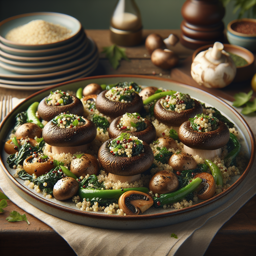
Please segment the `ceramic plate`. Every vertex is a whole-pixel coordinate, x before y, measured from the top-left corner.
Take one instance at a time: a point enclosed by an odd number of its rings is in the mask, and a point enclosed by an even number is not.
[[[89,46],[83,51],[79,51],[80,53],[77,58],[71,61],[70,60],[66,62],[62,60],[61,64],[59,65],[51,65],[44,67],[18,67],[0,62],[0,67],[1,67],[6,70],[20,74],[34,75],[41,74],[52,73],[54,72],[66,70],[73,67],[78,67],[82,62],[85,66],[89,61],[89,58],[93,56],[95,54],[96,50],[96,45],[89,42]]]
[[[1,164],[8,178],[10,184],[23,198],[36,207],[50,214],[71,222],[102,228],[130,229],[149,228],[169,225],[195,218],[215,209],[224,203],[238,192],[244,179],[249,172],[251,167],[255,152],[253,134],[244,119],[229,105],[220,99],[210,94],[199,89],[195,88],[166,79],[161,78],[131,75],[113,75],[109,76],[104,76],[90,77],[64,83],[45,89],[30,96],[16,107],[5,119],[1,125],[0,143],[1,149]],[[189,93],[193,97],[200,101],[205,102],[207,106],[213,106],[217,108],[235,124],[242,138],[243,150],[250,160],[246,169],[240,177],[226,190],[210,199],[205,201],[181,210],[161,209],[156,209],[151,207],[148,211],[141,215],[133,216],[126,216],[110,215],[102,213],[87,212],[79,210],[70,202],[61,202],[54,199],[49,200],[31,190],[27,187],[18,179],[16,180],[12,175],[15,171],[9,168],[6,163],[7,155],[3,151],[4,142],[8,136],[10,130],[13,126],[15,116],[18,112],[25,111],[31,103],[38,101],[47,96],[52,91],[56,89],[77,91],[76,90],[90,83],[107,84],[112,84],[126,81],[133,81],[143,86],[152,86],[175,90],[185,93]]]
[[[15,81],[13,83],[20,82],[15,80],[23,80],[21,81],[28,80],[33,80],[30,82],[34,82],[36,80],[42,80],[59,76],[64,76],[68,74],[69,73],[74,72],[91,64],[95,59],[96,53],[95,55],[96,51],[97,48],[95,43],[91,40],[90,40],[88,48],[92,51],[87,51],[87,55],[89,55],[89,59],[85,62],[81,63],[78,65],[74,67],[64,69],[56,72],[52,72],[44,74],[36,74],[38,73],[32,74],[19,74],[15,72],[4,69],[0,65],[0,73],[1,77],[0,81],[1,83],[3,79],[7,79],[11,81]],[[4,64],[2,64],[2,66],[7,66]]]
[[[34,50],[47,49],[60,46],[67,44],[71,41],[77,37],[82,28],[81,24],[78,20],[71,16],[65,14],[50,12],[39,12],[37,13],[31,13],[19,15],[12,17],[0,22],[0,41],[4,44],[10,47],[21,49]],[[44,21],[63,26],[71,30],[70,37],[64,40],[59,42],[41,45],[26,45],[13,42],[6,39],[5,37],[9,31],[13,29],[26,24],[34,20],[44,20]]]
[[[87,39],[84,32],[82,31],[81,31],[76,39],[64,45],[57,47],[46,49],[34,50],[30,50],[18,49],[7,46],[1,43],[0,44],[0,48],[3,52],[17,56],[30,57],[39,57],[55,55],[60,54],[76,47],[80,44],[84,43]]]

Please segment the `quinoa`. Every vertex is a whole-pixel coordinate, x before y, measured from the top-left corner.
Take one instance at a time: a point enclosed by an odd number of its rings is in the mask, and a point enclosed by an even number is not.
[[[43,20],[34,20],[22,26],[15,28],[8,32],[7,36],[6,34],[6,39],[17,43],[32,45],[46,44],[53,43],[64,40],[70,37],[71,35],[71,30],[70,30],[65,27],[55,24],[47,22]]]

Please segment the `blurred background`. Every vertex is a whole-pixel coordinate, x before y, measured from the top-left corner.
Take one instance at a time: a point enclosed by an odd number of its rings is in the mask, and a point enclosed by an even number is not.
[[[58,12],[70,15],[78,19],[82,24],[85,29],[109,29],[110,19],[117,0],[0,0],[0,21],[12,16],[25,13],[34,12],[40,12],[44,11],[51,12]],[[183,19],[181,15],[181,10],[182,6],[186,0],[135,0],[140,10],[144,29],[179,29],[181,23]],[[227,5],[226,10],[226,14],[223,20],[227,27],[228,22],[237,18],[237,14],[233,14],[233,2]]]

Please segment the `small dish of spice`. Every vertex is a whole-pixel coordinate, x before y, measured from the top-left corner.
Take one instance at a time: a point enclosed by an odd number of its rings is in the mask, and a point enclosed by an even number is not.
[[[234,20],[229,23],[227,27],[227,38],[230,44],[241,46],[251,51],[256,51],[256,19],[251,19],[243,18],[245,19],[240,19]]]

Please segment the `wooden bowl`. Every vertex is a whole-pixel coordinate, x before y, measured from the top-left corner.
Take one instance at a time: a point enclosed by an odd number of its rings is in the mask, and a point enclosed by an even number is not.
[[[227,44],[223,44],[224,46],[224,50],[227,52],[229,52],[237,55],[245,59],[245,60],[249,63],[245,65],[240,67],[237,67],[236,74],[234,79],[233,82],[243,82],[251,79],[255,71],[254,70],[254,61],[255,59],[253,53],[248,50],[242,47],[234,45]],[[213,47],[213,45],[205,45],[195,50],[192,56],[192,62],[196,56],[199,52],[204,51],[211,47]]]

